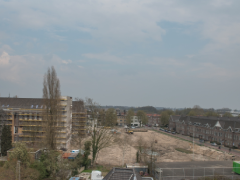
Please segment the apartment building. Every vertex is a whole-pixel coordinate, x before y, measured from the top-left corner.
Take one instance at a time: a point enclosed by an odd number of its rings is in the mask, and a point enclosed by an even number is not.
[[[42,142],[44,137],[44,130],[42,126],[43,122],[43,118],[44,104],[42,98],[4,98],[0,97],[0,105],[5,114],[5,120],[2,120],[0,123],[6,125],[11,126],[12,134],[12,141],[14,142],[18,141],[25,142],[28,144],[38,144]],[[83,124],[85,123],[80,123],[76,124],[72,121],[72,117],[84,116],[81,112],[76,112],[72,113],[72,104],[74,104],[72,101],[72,97],[66,96],[61,96],[61,112],[60,119],[57,124],[56,128],[58,128],[57,135],[57,139],[56,143],[58,148],[69,148],[72,135],[77,127],[79,127],[84,131]],[[84,118],[79,118],[84,121]]]
[[[72,104],[72,135],[75,136],[85,136],[86,132],[86,124],[87,112],[84,108],[84,102],[82,101],[73,101]]]
[[[131,126],[140,127],[141,124],[140,123],[138,119],[138,116],[132,116],[131,119]]]
[[[73,101],[72,104],[72,135],[74,136],[78,135],[85,136],[86,132],[86,123],[87,113],[85,109],[84,108],[84,102],[82,101]]]
[[[238,118],[214,117],[206,117],[176,116],[170,116],[169,123],[169,129],[175,131],[180,134],[201,139],[208,141],[212,141],[217,142],[229,147],[233,147],[234,146],[240,148],[240,119]]]
[[[153,126],[157,124],[158,124],[159,126],[160,122],[161,115],[157,114],[147,114],[148,120],[148,125],[152,125]]]
[[[117,122],[119,126],[122,126],[127,125],[126,120],[126,115],[122,113],[118,113],[117,116]]]

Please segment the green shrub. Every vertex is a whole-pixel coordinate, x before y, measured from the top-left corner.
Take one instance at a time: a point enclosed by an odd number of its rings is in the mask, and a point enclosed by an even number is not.
[[[38,170],[40,174],[39,179],[43,179],[49,176],[49,172],[47,171],[46,166],[44,166],[43,162],[37,161],[36,161],[30,165],[30,169],[31,168]]]
[[[5,161],[0,161],[0,167],[3,167],[5,163]]]

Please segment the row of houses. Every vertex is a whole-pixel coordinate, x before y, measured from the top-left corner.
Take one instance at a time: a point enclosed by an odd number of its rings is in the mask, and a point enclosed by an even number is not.
[[[240,148],[240,119],[236,117],[230,117],[232,118],[224,117],[208,117],[198,116],[194,117],[190,116],[175,116],[171,115],[169,119],[169,128],[171,131],[175,131],[180,134],[205,140],[206,141],[210,141],[220,143],[225,146],[230,147],[235,147]]]

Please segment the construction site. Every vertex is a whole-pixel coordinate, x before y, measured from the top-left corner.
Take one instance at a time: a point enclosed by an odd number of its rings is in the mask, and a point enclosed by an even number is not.
[[[144,163],[147,157],[154,156],[155,163],[162,162],[179,162],[202,161],[218,161],[231,160],[232,156],[227,153],[224,153],[208,147],[202,146],[195,144],[193,149],[193,143],[188,141],[182,140],[165,134],[150,130],[141,132],[134,132],[133,134],[127,133],[124,128],[119,128],[117,132],[122,132],[116,134],[116,138],[118,138],[120,143],[116,143],[109,147],[104,149],[100,152],[98,156],[97,163],[103,165],[110,165],[121,166],[125,164],[132,164],[137,162]],[[137,160],[137,151],[139,153],[139,157]]]

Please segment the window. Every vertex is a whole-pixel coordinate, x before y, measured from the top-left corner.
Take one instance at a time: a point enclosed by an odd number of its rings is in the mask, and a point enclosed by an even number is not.
[[[15,133],[18,133],[18,127],[16,125],[15,127],[14,130],[15,128]]]

